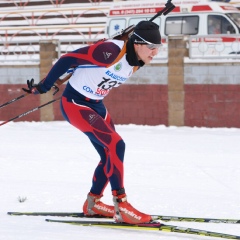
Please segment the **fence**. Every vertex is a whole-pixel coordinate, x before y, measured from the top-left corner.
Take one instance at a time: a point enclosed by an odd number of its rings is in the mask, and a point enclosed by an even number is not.
[[[197,59],[206,59],[217,60],[225,59],[240,60],[240,35],[224,35],[220,37],[219,35],[214,35],[212,36],[189,36],[187,42],[186,47],[189,48],[189,58],[194,60]],[[0,40],[0,62],[8,63],[9,62],[29,61],[37,63],[39,62],[39,40],[30,38],[29,41],[23,40],[13,40],[6,42]],[[58,51],[58,57],[65,53],[70,52],[78,48],[85,46],[105,37],[104,32],[104,25],[96,25],[98,26],[86,25],[82,25],[78,27],[79,33],[75,38],[67,38],[55,39],[59,42]],[[163,45],[158,54],[153,61],[153,63],[162,63],[167,61],[168,57],[168,39],[163,39]],[[41,38],[41,40],[54,40],[57,35],[55,35],[48,38],[46,37]],[[82,31],[89,31],[88,35],[81,34]],[[48,27],[53,30],[61,26]],[[71,24],[67,27],[71,30]],[[64,25],[62,29],[66,30]],[[40,29],[44,29],[47,27],[43,27]],[[72,29],[75,29],[74,25]]]
[[[207,36],[190,36],[189,39],[189,57],[193,59],[198,58],[217,59],[221,59],[225,58],[230,59],[240,59],[240,36],[238,35],[212,35],[211,37]]]
[[[90,4],[82,4],[79,8],[79,3],[71,4],[62,4],[65,3],[73,3],[73,0],[67,1],[55,1],[54,5],[52,1],[44,1],[44,4],[39,1],[26,1],[26,5],[20,2],[15,1],[11,2],[17,5],[17,9],[8,7],[4,11],[0,11],[0,61],[8,62],[15,61],[39,61],[39,41],[46,40],[61,40],[62,42],[61,51],[68,51],[69,48],[73,49],[72,45],[76,44],[77,45],[88,44],[97,40],[105,37],[105,24],[107,15],[109,8],[109,3],[97,2]],[[36,8],[32,5],[33,3],[38,4],[43,4],[42,8],[36,7]],[[74,41],[74,44],[66,44],[71,41]]]

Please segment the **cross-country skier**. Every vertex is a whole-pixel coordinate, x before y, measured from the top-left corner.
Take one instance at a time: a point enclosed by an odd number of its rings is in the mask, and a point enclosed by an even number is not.
[[[93,215],[98,214],[114,218],[118,222],[124,222],[134,224],[148,222],[152,220],[150,215],[141,212],[134,208],[127,200],[124,185],[124,168],[123,164],[125,149],[125,144],[122,138],[115,130],[114,125],[109,113],[103,103],[103,99],[113,87],[117,87],[124,83],[135,71],[149,63],[158,52],[161,42],[161,38],[158,25],[150,21],[141,21],[136,26],[133,33],[127,41],[110,39],[101,41],[86,47],[80,48],[70,53],[63,55],[54,65],[44,80],[37,84],[34,84],[34,80],[27,81],[28,88],[24,90],[30,93],[39,94],[45,93],[51,89],[57,79],[65,73],[70,68],[74,66],[74,71],[63,93],[61,100],[61,108],[64,118],[75,127],[87,135],[96,150],[100,156],[100,161],[95,170],[92,181],[92,186],[85,202],[83,206],[83,210],[86,215]],[[101,198],[108,182],[110,182],[113,198],[114,207],[101,202]]]

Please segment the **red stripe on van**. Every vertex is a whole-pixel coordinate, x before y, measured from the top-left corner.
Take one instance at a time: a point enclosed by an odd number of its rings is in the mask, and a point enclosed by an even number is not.
[[[193,6],[192,8],[192,12],[196,12],[199,11],[197,12],[202,11],[213,11],[211,7],[208,5],[199,5],[197,6]]]
[[[112,16],[131,15],[134,14],[152,14],[156,13],[164,8],[139,8],[135,9],[131,8],[128,9],[122,9],[114,10],[110,10],[109,15]]]
[[[211,42],[209,43],[216,42],[220,43],[223,42],[238,42],[239,38],[227,37],[209,37],[205,38],[200,38],[192,39],[192,42],[204,42],[206,43]]]
[[[180,8],[181,7],[177,6],[171,11],[174,12],[180,12]]]
[[[232,6],[220,6],[223,10],[234,11],[239,11],[236,7]]]
[[[223,42],[236,42],[234,41],[238,42],[236,41],[240,39],[239,38],[237,39],[238,38],[224,37],[222,39]]]
[[[139,8],[135,9],[131,8],[127,9],[122,9],[110,10],[109,13],[110,16],[117,16],[126,15],[141,14],[145,14],[143,15],[150,14],[155,14],[163,9],[162,6],[160,9],[160,7],[158,8]],[[174,12],[180,12],[180,7],[176,7],[173,11]]]

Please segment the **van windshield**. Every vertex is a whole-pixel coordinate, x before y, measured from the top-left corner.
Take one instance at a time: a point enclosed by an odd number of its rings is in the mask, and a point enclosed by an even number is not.
[[[240,27],[240,13],[228,13],[227,15],[231,18],[232,22],[233,20],[234,22],[238,27],[239,29]]]

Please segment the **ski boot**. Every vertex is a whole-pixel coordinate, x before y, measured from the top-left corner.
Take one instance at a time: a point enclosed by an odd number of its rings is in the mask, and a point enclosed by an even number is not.
[[[87,196],[87,198],[83,206],[83,211],[85,215],[89,216],[100,215],[105,217],[109,217],[113,218],[114,214],[114,207],[103,203],[103,202],[100,201],[100,197],[101,199],[102,195],[97,195],[93,194],[90,192]]]
[[[131,224],[135,224],[148,223],[152,221],[152,217],[149,215],[141,212],[136,209],[129,203],[128,203],[126,194],[125,193],[125,189],[123,188],[117,191],[112,191],[113,195],[114,208],[115,208],[114,220],[117,222],[123,222]]]

